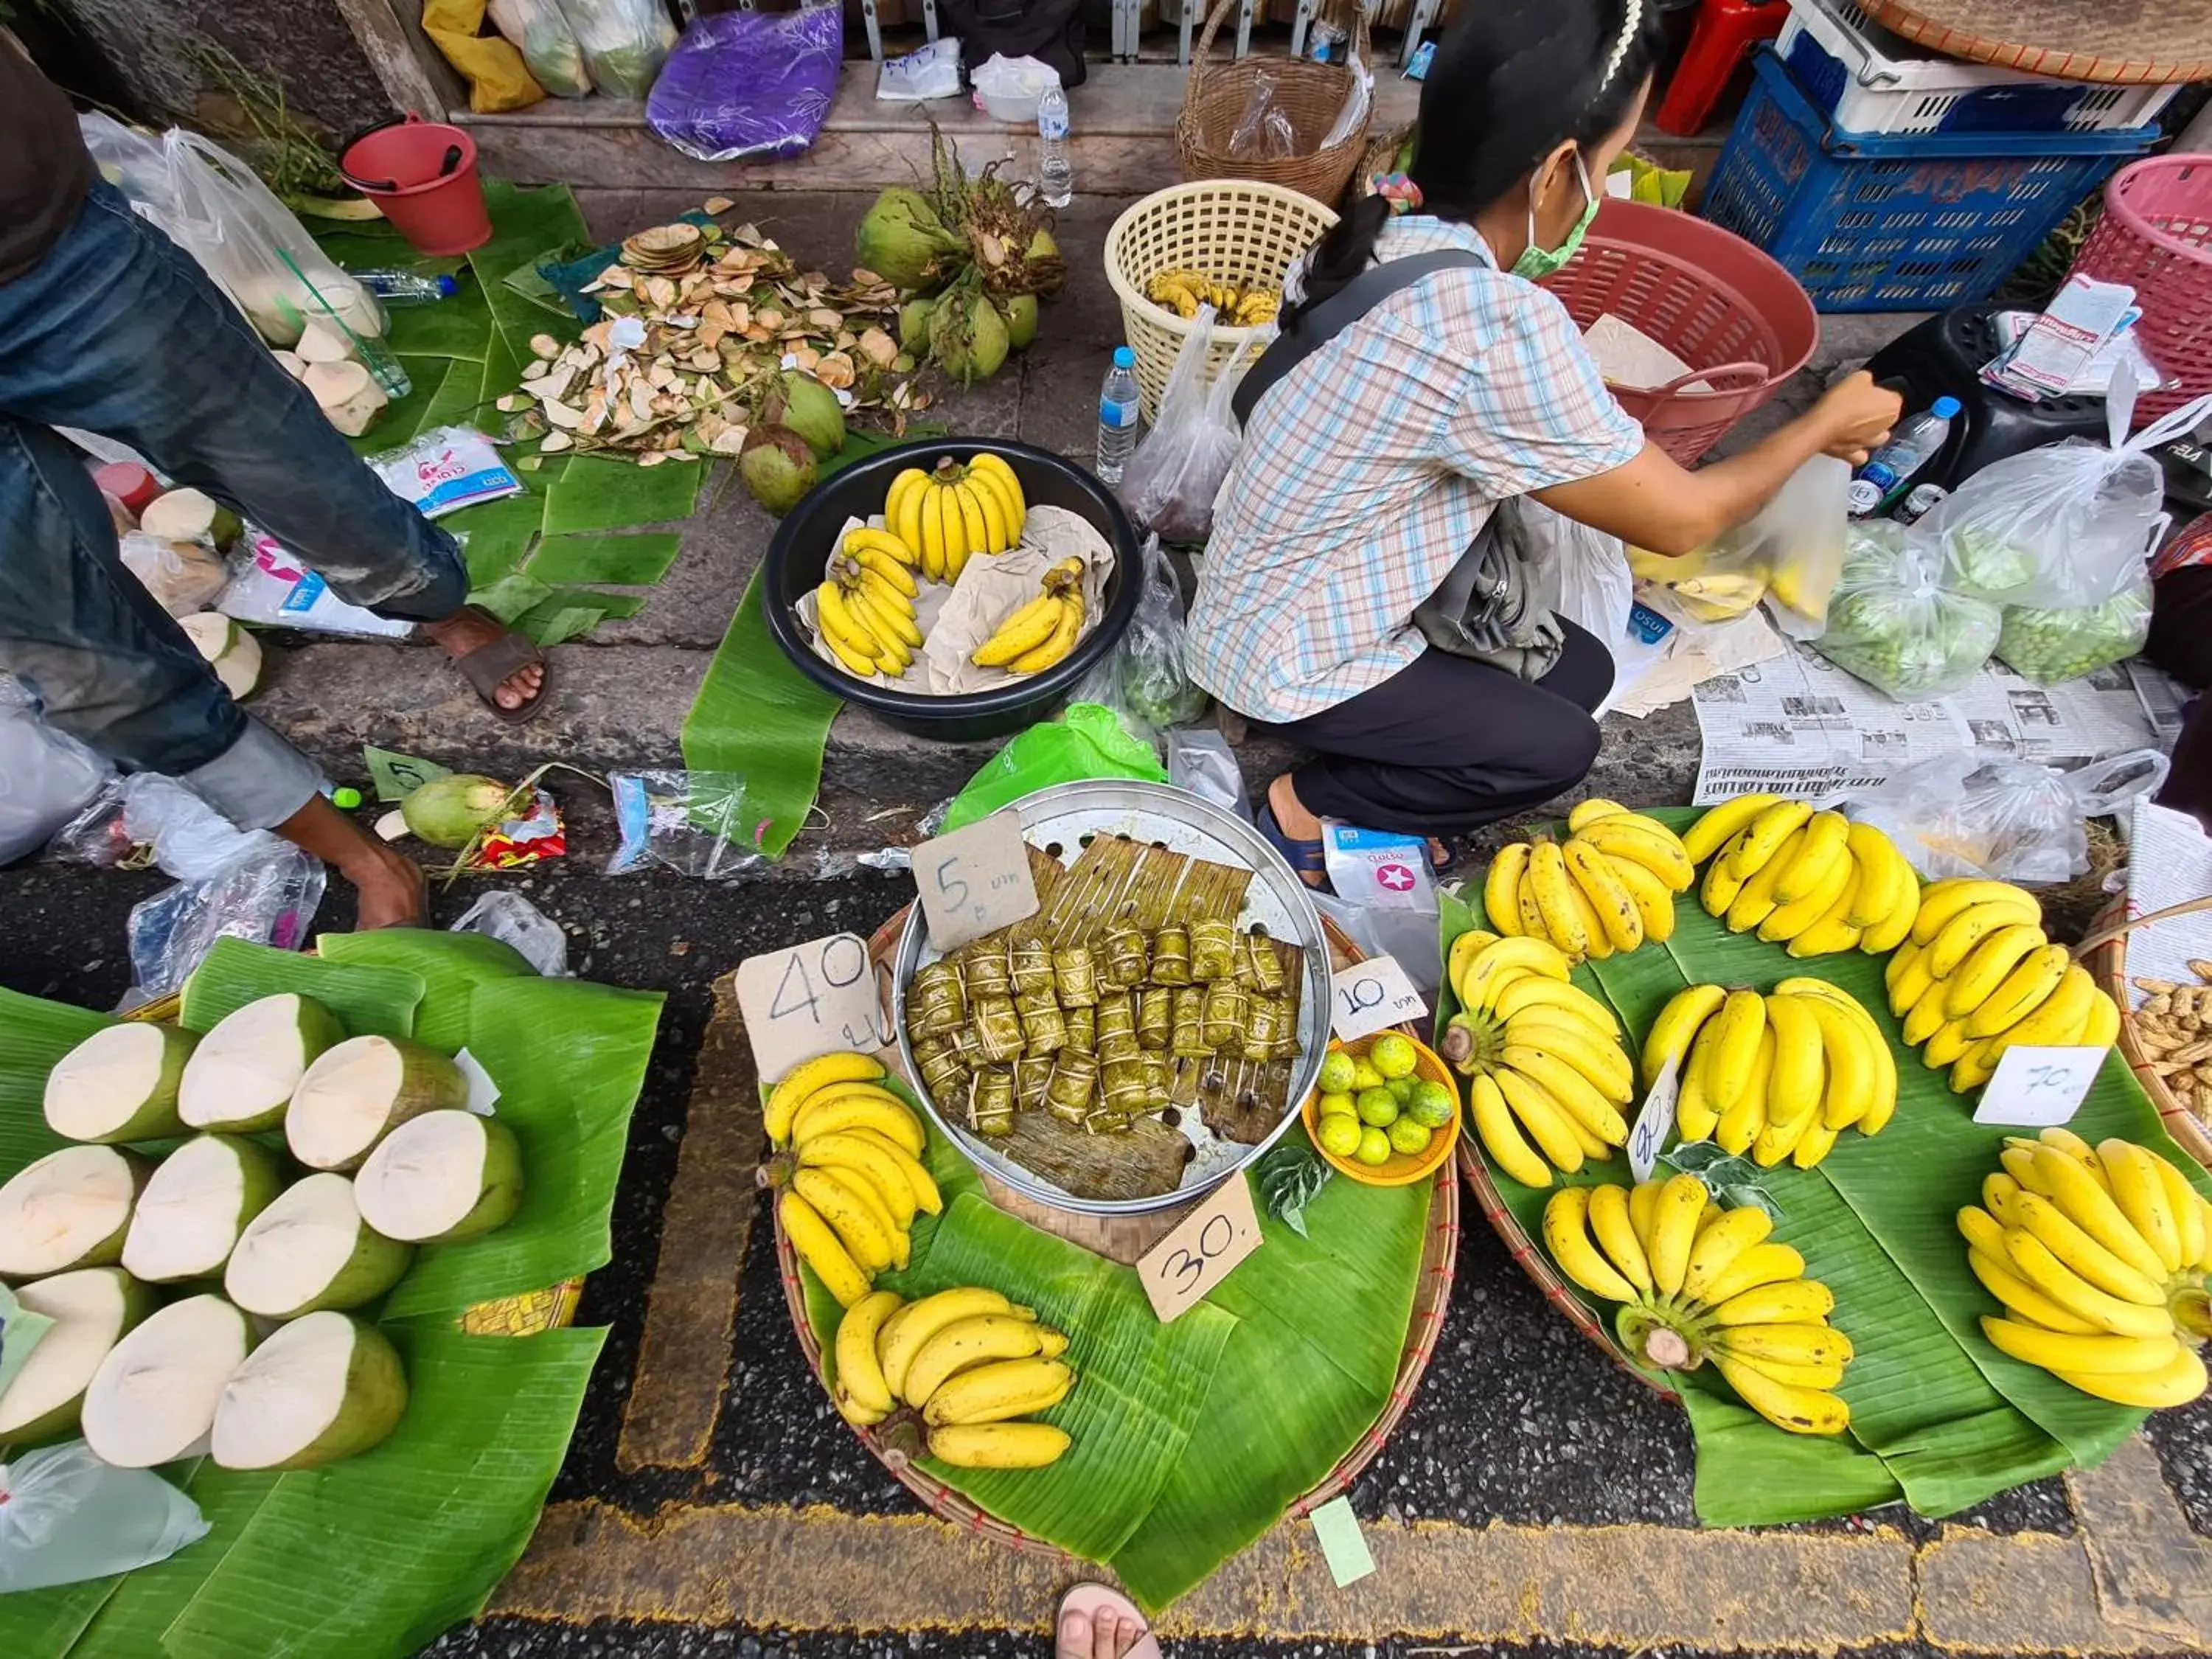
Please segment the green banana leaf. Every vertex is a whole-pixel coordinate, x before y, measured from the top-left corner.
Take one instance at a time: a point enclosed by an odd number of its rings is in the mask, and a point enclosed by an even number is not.
[[[293,953],[226,936],[219,939],[184,988],[179,1023],[189,1030],[205,1032],[235,1011],[265,996],[291,992],[313,998],[335,1015],[350,1036],[412,1036],[416,1013],[427,989],[422,976],[410,971],[380,966],[359,965]]]
[[[419,975],[426,988],[411,1035],[424,1044],[452,1054],[466,1043],[469,1028],[469,996],[477,986],[490,981],[530,976],[535,972],[526,959],[510,945],[474,932],[437,934],[437,944],[428,948],[415,929],[383,929],[366,933],[320,934],[315,950],[323,960],[352,966],[380,967]]]
[[[109,1016],[0,988],[0,1180],[34,1160],[70,1144],[47,1128],[43,1115],[45,1079],[54,1062],[80,1042],[116,1021]]]

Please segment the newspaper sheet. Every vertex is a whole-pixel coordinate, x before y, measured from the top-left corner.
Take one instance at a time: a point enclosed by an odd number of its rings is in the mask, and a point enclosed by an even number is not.
[[[2136,918],[2212,893],[2212,842],[2192,816],[2140,799],[2132,807],[2126,913]],[[2197,912],[2136,929],[2128,936],[2127,959],[2130,1006],[2139,1006],[2146,994],[2132,984],[2136,978],[2166,980],[2185,984],[2197,982],[2190,961],[2212,959],[2212,913]]]

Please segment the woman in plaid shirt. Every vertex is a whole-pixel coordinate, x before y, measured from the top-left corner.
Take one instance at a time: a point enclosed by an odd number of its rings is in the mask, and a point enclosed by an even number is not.
[[[1612,397],[1562,303],[1536,284],[1572,256],[1597,209],[1596,187],[1635,133],[1662,38],[1655,0],[1487,0],[1468,7],[1440,44],[1422,92],[1417,154],[1409,173],[1346,215],[1293,278],[1289,323],[1380,263],[1443,250],[1463,250],[1478,262],[1431,272],[1383,299],[1258,396],[1237,463],[1221,491],[1190,620],[1189,667],[1224,705],[1314,750],[1314,759],[1272,781],[1261,825],[1311,880],[1321,872],[1320,818],[1434,838],[1455,836],[1547,801],[1583,777],[1599,750],[1595,710],[1613,677],[1607,644],[1548,615],[1540,647],[1507,665],[1431,647],[1413,619],[1502,502],[1522,496],[1650,550],[1680,556],[1754,514],[1803,462],[1823,453],[1858,461],[1884,440],[1899,401],[1860,374],[1748,452],[1690,473],[1651,444]]]

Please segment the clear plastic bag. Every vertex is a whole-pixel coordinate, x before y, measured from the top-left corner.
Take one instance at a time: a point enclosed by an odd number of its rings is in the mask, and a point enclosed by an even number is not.
[[[1210,695],[1190,678],[1183,665],[1186,635],[1184,607],[1174,568],[1157,536],[1148,536],[1142,552],[1144,586],[1135,617],[1121,641],[1079,689],[1077,698],[1108,703],[1147,735],[1188,723],[1205,714]]]
[[[1177,727],[1166,732],[1163,739],[1170,782],[1250,823],[1255,819],[1249,794],[1235,752],[1221,732],[1210,727]]]
[[[1231,137],[1227,153],[1231,158],[1247,161],[1287,159],[1297,154],[1296,131],[1290,116],[1276,100],[1274,76],[1264,70],[1255,73],[1245,106]]]
[[[557,0],[580,47],[589,75],[597,90],[609,97],[645,100],[678,39],[676,28],[660,0]]]
[[[1966,479],[1936,507],[1920,526],[1942,540],[1951,568],[1950,585],[1989,599],[2046,610],[2074,610],[2100,605],[2134,583],[2166,529],[2164,473],[2150,450],[2193,428],[2212,408],[2211,397],[2185,406],[2129,440],[2124,436],[2133,400],[2112,399],[2110,446],[2074,439],[2006,457]]]
[[[647,122],[661,138],[685,155],[707,161],[799,156],[812,145],[834,100],[842,53],[842,11],[836,4],[810,3],[789,13],[734,10],[701,15],[690,23],[651,88],[647,111]]]
[[[566,933],[560,926],[519,892],[501,889],[485,893],[453,924],[449,931],[475,933],[507,945],[523,957],[537,973],[544,977],[568,977]]]
[[[123,563],[171,617],[188,616],[210,608],[229,584],[232,572],[223,557],[210,543],[169,541],[136,530],[123,536],[118,548]]]
[[[302,948],[325,887],[325,869],[319,860],[285,841],[255,831],[253,851],[207,878],[180,882],[133,908],[126,923],[126,934],[135,982],[126,1006],[135,1006],[180,989],[219,938],[230,937],[286,951]]]
[[[0,1468],[0,1594],[33,1590],[118,1575],[159,1562],[205,1537],[211,1529],[194,1501],[150,1470],[112,1468],[95,1456],[81,1439],[28,1451]]]
[[[593,88],[578,40],[555,0],[489,0],[488,10],[495,27],[518,49],[532,75],[548,93],[564,98],[590,95]]]
[[[179,241],[179,204],[161,140],[150,135],[126,126],[103,112],[94,111],[79,115],[80,134],[103,179],[122,191],[135,211]]]
[[[1997,647],[2002,612],[1993,603],[1945,587],[1942,550],[1933,538],[1890,520],[1869,520],[1850,526],[1847,557],[1829,602],[1826,630],[1813,642],[1814,650],[1848,672],[1892,696],[1908,702],[1944,696],[1965,688]]]
[[[1815,639],[1825,627],[1827,603],[1844,561],[1850,467],[1844,462],[1821,455],[1805,463],[1761,512],[1705,549],[1674,559],[1632,549],[1629,560],[1634,574],[1663,587],[1691,620],[1726,622],[1765,602],[1778,628],[1793,638]]]
[[[82,744],[52,727],[41,718],[35,698],[14,678],[0,674],[0,865],[6,865],[38,850],[99,794],[113,770],[108,762]]]
[[[2027,884],[2062,883],[2088,870],[2086,823],[2140,796],[2154,793],[2165,781],[2170,763],[2156,750],[2141,749],[2067,773],[2026,761],[1959,752],[1940,755],[1892,775],[1881,787],[1843,805],[1850,817],[1873,823],[1888,835],[1923,877],[1930,879],[1975,876]]]
[[[1530,497],[1516,503],[1540,602],[1556,616],[1575,623],[1613,652],[1626,634],[1634,601],[1634,582],[1622,540],[1554,512]]]
[[[2005,606],[1995,653],[2014,672],[2045,686],[2075,678],[2139,653],[2148,637],[2152,613],[2152,586],[2147,572],[2142,572],[2136,581],[2101,604],[2083,608],[2056,610],[2014,605]]]
[[[1169,543],[1202,544],[1210,534],[1214,499],[1235,458],[1242,435],[1230,402],[1243,371],[1225,363],[1209,389],[1206,381],[1215,317],[1213,307],[1201,304],[1178,355],[1162,398],[1159,418],[1127,462],[1119,495],[1139,525]]]
[[[759,814],[746,806],[744,778],[736,773],[688,771],[671,769],[609,775],[621,842],[605,869],[607,874],[621,876],[657,866],[708,879],[738,877],[763,867],[770,861],[758,849]]]

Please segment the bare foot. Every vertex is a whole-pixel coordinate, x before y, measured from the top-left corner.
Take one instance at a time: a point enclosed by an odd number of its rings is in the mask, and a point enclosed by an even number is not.
[[[441,622],[421,623],[426,634],[452,658],[463,656],[497,640],[505,630],[495,620],[471,610],[463,610]],[[538,695],[544,678],[544,667],[534,665],[522,668],[501,682],[495,691],[495,700],[502,709],[513,710],[525,706]]]
[[[1122,1659],[1146,1632],[1146,1626],[1108,1607],[1091,1615],[1074,1611],[1065,1614],[1059,1630],[1054,1659]]]

